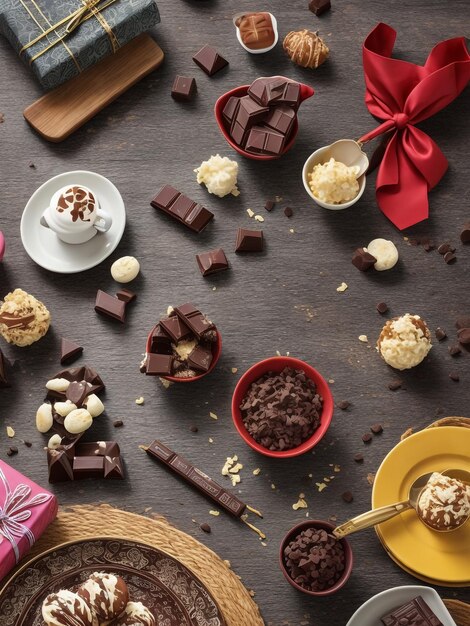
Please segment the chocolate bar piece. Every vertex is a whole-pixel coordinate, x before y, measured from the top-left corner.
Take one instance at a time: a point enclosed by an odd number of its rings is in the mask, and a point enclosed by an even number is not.
[[[193,333],[200,340],[204,338],[204,334],[215,328],[215,325],[191,303],[187,303],[174,309],[176,314]]]
[[[165,185],[151,202],[151,206],[160,209],[180,222],[195,232],[199,232],[205,228],[209,222],[214,216],[209,210],[185,196],[170,185]]]
[[[212,362],[213,356],[211,350],[201,345],[197,345],[188,356],[188,366],[193,369],[199,371],[204,372],[208,371]]]
[[[204,473],[192,465],[185,459],[156,439],[152,444],[146,448],[146,452],[168,467],[169,469],[178,474],[187,482],[235,517],[240,518],[246,508],[246,504],[234,495],[230,493]]]
[[[175,357],[171,355],[150,353],[147,356],[145,374],[151,376],[149,375],[158,376],[171,376],[174,371],[174,367]]]
[[[61,356],[60,363],[63,364],[70,361],[75,360],[81,355],[83,351],[83,347],[70,340],[66,338],[61,338]]]
[[[6,358],[0,349],[0,388],[7,388],[11,387],[11,385],[7,377],[6,368],[7,370],[7,364],[8,362]]]
[[[185,77],[177,75],[173,84],[171,95],[175,100],[182,101],[190,101],[194,96],[197,90],[196,83],[195,79],[191,77]]]
[[[281,106],[274,107],[265,119],[265,125],[284,135],[288,135],[292,129],[293,124],[296,116],[294,110],[290,107],[286,105],[279,105]]]
[[[172,354],[171,338],[162,328],[158,323],[152,333],[151,344],[151,352],[162,354]]]
[[[236,247],[235,252],[259,252],[263,250],[263,231],[257,231],[240,228],[239,227],[237,235]]]
[[[206,45],[193,56],[193,61],[207,74],[211,76],[228,65],[228,61],[219,54],[216,49],[208,45]]]
[[[265,154],[280,155],[284,149],[285,141],[285,137],[284,135],[264,126],[255,126],[250,130],[245,147],[246,151],[258,154]]]
[[[231,96],[227,102],[222,112],[224,118],[228,125],[231,125],[235,115],[237,109],[239,105],[240,99],[239,97]]]
[[[84,400],[90,393],[90,388],[89,384],[85,381],[72,381],[68,387],[65,393],[66,400],[68,400],[74,404],[78,407],[81,407]]]
[[[310,0],[309,5],[309,9],[317,16],[319,16],[326,12],[330,10],[331,6],[330,0]]]
[[[220,248],[212,251],[196,255],[196,259],[200,270],[203,276],[229,269],[228,261],[223,250]]]
[[[112,318],[122,323],[125,321],[125,310],[126,304],[121,300],[99,289],[97,292],[95,303],[95,311],[101,314]]]
[[[101,456],[75,456],[73,462],[73,470],[74,478],[78,479],[85,478],[94,478],[96,475],[104,472],[104,458]]]
[[[116,293],[116,297],[120,300],[121,300],[126,304],[127,304],[133,301],[137,298],[137,294],[127,289],[123,288]]]
[[[71,446],[60,446],[56,450],[48,449],[47,454],[49,473],[49,482],[53,483],[76,480],[84,478],[124,478],[124,472],[119,445],[113,441],[98,441],[69,445]]]
[[[182,340],[190,337],[191,333],[190,329],[186,325],[178,316],[174,315],[160,321],[160,326],[162,327],[163,331],[167,333],[173,341],[173,342],[177,343]]]
[[[300,101],[300,86],[297,82],[288,80],[282,77],[276,76],[272,77],[262,77],[255,80],[250,86],[248,90],[248,95],[262,106],[269,106],[281,104],[285,104],[297,108]]]
[[[444,626],[439,619],[433,612],[425,601],[421,596],[417,596],[416,598],[396,609],[391,613],[381,618],[383,626]]]
[[[270,13],[263,12],[257,13],[248,13],[238,18],[235,23],[239,29],[241,40],[248,49],[259,50],[272,46],[275,39],[275,35],[272,21]]]
[[[269,108],[260,105],[248,96],[240,98],[233,118],[230,132],[232,139],[239,145],[243,146],[246,140],[248,130],[254,125],[262,121],[269,112]]]

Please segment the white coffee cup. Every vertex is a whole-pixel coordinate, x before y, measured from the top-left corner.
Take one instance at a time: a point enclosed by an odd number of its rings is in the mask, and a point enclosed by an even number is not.
[[[100,232],[106,232],[112,226],[112,217],[100,207],[98,199],[92,191],[83,185],[67,185],[54,193],[49,206],[44,212],[40,221],[41,225],[53,230],[62,241],[71,244],[80,244],[88,241]]]

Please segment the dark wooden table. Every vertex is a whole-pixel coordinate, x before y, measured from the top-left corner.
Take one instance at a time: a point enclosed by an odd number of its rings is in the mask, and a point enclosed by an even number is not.
[[[17,286],[33,293],[51,309],[53,325],[46,338],[26,349],[0,345],[15,364],[13,389],[0,392],[1,431],[0,458],[47,486],[43,437],[35,429],[34,416],[44,394],[44,384],[59,368],[60,336],[71,337],[86,346],[82,360],[98,369],[106,383],[106,414],[96,420],[89,439],[117,438],[122,448],[129,474],[125,482],[85,482],[52,487],[62,504],[104,501],[137,512],[158,512],[230,561],[247,586],[253,590],[268,625],[343,626],[357,607],[375,593],[394,586],[419,582],[400,570],[388,557],[371,529],[351,538],[357,563],[347,587],[331,599],[313,599],[295,592],[284,580],[278,566],[278,544],[287,529],[306,518],[304,512],[291,509],[300,492],[305,492],[311,517],[344,520],[369,508],[372,491],[367,479],[408,426],[420,429],[443,415],[468,415],[470,374],[468,354],[454,360],[448,353],[457,314],[468,313],[469,250],[458,242],[459,227],[470,218],[468,183],[468,90],[446,109],[422,125],[449,158],[449,172],[430,196],[431,218],[406,233],[398,232],[377,208],[372,178],[359,205],[337,214],[318,208],[306,195],[300,179],[302,163],[314,149],[342,137],[356,137],[376,125],[363,104],[364,88],[361,66],[361,43],[378,20],[398,28],[398,56],[420,63],[439,40],[461,35],[469,17],[466,0],[401,2],[337,0],[331,12],[319,19],[307,10],[307,0],[255,2],[159,0],[162,19],[154,34],[167,55],[164,65],[61,145],[47,144],[30,131],[21,112],[41,91],[5,42],[0,42],[1,92],[0,161],[1,165],[0,226],[7,238],[7,254],[0,268],[0,297]],[[121,189],[129,220],[123,239],[113,256],[95,269],[72,277],[49,273],[32,262],[21,245],[19,227],[22,210],[33,191],[51,176],[73,169],[93,170],[107,176]],[[330,430],[312,454],[280,462],[257,455],[242,442],[231,423],[230,398],[238,377],[247,367],[277,351],[305,359],[330,379],[335,401],[350,400],[350,410],[336,410]],[[300,108],[300,132],[293,150],[278,162],[260,163],[236,156],[219,133],[211,110],[217,97],[230,88],[268,74],[284,74],[312,85],[317,94]],[[147,333],[168,306],[194,300],[218,325],[223,336],[223,354],[215,372],[200,383],[163,388],[157,380],[140,375],[138,368]],[[222,514],[217,518],[209,516],[210,503],[149,459],[137,446],[157,437],[169,443],[217,478],[226,457],[237,453],[243,465],[239,494],[266,514],[261,526],[270,537],[266,547],[243,525]],[[251,57],[238,45],[231,21],[233,11],[266,7],[277,15],[281,37],[294,28],[318,29],[332,50],[330,60],[316,72],[292,65],[279,44],[271,54]],[[384,321],[374,306],[383,299],[390,305],[390,314],[419,313],[434,331],[438,325],[448,330],[450,340],[436,343],[425,364],[402,375],[407,387],[393,394],[386,385],[396,376],[375,353],[374,344]],[[143,271],[133,285],[139,298],[123,327],[94,314],[95,289],[116,290],[108,270],[113,260],[128,253],[138,257]],[[215,211],[215,222],[197,237],[150,208],[149,201],[163,183],[170,183]],[[241,197],[217,199],[196,184],[193,168],[216,152],[238,159]],[[352,249],[377,237],[391,238],[401,251],[399,265],[391,272],[362,274],[350,264]],[[265,217],[266,253],[241,258],[233,253],[237,227],[255,225],[246,214],[248,206]],[[209,78],[194,65],[190,57],[206,42],[215,45],[231,63],[229,69]],[[232,269],[213,278],[201,278],[193,255],[221,245],[227,252]],[[439,254],[408,245],[403,235],[429,235],[438,243],[449,240],[457,246],[458,263],[447,267]],[[193,105],[178,104],[169,95],[176,73],[197,77],[198,95]],[[18,456],[7,458],[6,424],[15,427],[17,437],[34,442],[30,450],[20,444]],[[366,447],[360,437],[373,423],[382,422],[385,431]],[[333,473],[331,463],[342,469],[321,494],[314,484]],[[264,201],[278,194],[283,199],[271,214],[264,211]],[[440,589],[441,595],[470,599],[464,590]],[[206,536],[192,520],[209,522],[213,532]],[[340,496],[351,489],[355,501],[346,505]],[[289,221],[282,212],[287,204],[295,209]],[[364,464],[353,463],[356,452],[364,452]],[[335,290],[343,280],[350,286],[344,294]],[[448,379],[451,370],[460,373],[460,383]],[[126,424],[118,431],[111,424],[120,417]],[[369,336],[369,346],[357,340],[362,333]],[[134,404],[139,395],[145,398],[144,406]]]

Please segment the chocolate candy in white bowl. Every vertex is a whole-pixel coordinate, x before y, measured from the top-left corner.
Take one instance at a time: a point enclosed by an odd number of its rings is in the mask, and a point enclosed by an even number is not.
[[[302,173],[303,184],[309,196],[321,207],[332,210],[340,210],[348,208],[356,203],[365,191],[366,181],[365,173],[369,165],[369,161],[367,156],[356,141],[348,139],[343,139],[321,148],[312,153],[305,162]]]
[[[277,21],[274,15],[268,12],[249,12],[247,13],[239,13],[234,16],[233,21],[236,28],[237,38],[240,44],[245,50],[251,54],[262,54],[268,52],[274,48],[278,41],[278,32]]]

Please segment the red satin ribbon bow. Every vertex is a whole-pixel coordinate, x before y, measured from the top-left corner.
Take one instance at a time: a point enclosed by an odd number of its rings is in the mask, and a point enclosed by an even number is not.
[[[401,230],[429,217],[428,193],[440,180],[446,171],[448,164],[446,159],[435,142],[415,125],[440,111],[458,96],[470,80],[470,57],[463,37],[443,41],[434,47],[423,66],[391,58],[397,32],[384,23],[379,23],[366,38],[363,47],[363,62],[366,87],[365,103],[370,113],[385,122],[359,139],[362,143],[388,131],[393,131],[377,175],[376,188],[377,201],[383,213]]]

